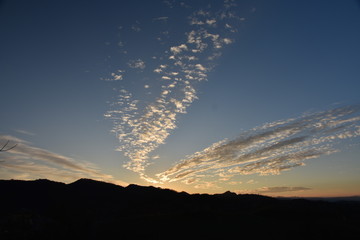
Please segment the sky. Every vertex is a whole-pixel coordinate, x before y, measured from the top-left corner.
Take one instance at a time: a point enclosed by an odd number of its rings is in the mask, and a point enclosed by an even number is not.
[[[221,193],[229,190],[238,193],[252,193],[273,196],[342,196],[360,195],[360,60],[360,3],[354,0],[336,1],[255,0],[195,1],[155,0],[95,1],[8,1],[0,1],[0,100],[2,107],[0,114],[0,146],[5,146],[0,153],[0,178],[26,180],[44,178],[69,183],[81,178],[90,178],[123,185],[132,184],[149,185],[194,193]]]

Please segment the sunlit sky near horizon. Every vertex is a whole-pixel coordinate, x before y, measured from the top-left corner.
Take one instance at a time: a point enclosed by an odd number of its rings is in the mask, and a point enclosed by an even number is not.
[[[131,183],[156,186],[194,193],[217,193],[229,190],[239,193],[256,193],[274,196],[339,196],[360,195],[360,43],[360,2],[355,0],[337,1],[297,1],[293,0],[215,1],[134,0],[118,1],[0,1],[0,100],[2,104],[0,132],[0,147],[10,140],[8,147],[17,144],[15,148],[0,154],[0,179],[33,179],[46,178],[57,181],[68,182],[84,177],[125,185]]]

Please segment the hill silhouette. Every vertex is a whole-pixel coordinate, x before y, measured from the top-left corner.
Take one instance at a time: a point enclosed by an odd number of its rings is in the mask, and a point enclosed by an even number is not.
[[[279,199],[258,195],[240,195],[230,192],[212,195],[206,194],[191,194],[161,188],[132,185],[125,187],[89,179],[81,179],[75,182],[68,184],[46,180],[23,181],[17,180],[0,180],[1,195],[0,200],[0,239],[129,239],[242,239],[248,236],[256,238],[264,237],[272,239],[300,239],[309,238],[324,239],[338,237],[344,239],[360,235],[360,202],[329,202],[316,200],[294,199]]]

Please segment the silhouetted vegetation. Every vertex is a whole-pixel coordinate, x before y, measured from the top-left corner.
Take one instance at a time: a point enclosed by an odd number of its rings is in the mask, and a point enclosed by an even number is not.
[[[0,200],[1,213],[0,218],[0,239],[138,239],[243,239],[247,236],[251,236],[256,239],[260,237],[265,237],[269,239],[317,239],[336,238],[346,239],[360,235],[360,202],[355,201],[331,202],[315,200],[295,199],[279,199],[258,195],[239,195],[229,192],[214,195],[202,194],[191,194],[165,189],[132,185],[125,187],[87,179],[81,179],[73,183],[67,184],[45,180],[28,181],[10,180],[0,180],[1,195]]]
[[[5,152],[10,150],[16,147],[18,145],[16,144],[12,146],[8,146],[8,145],[10,141],[9,139],[5,144],[2,144],[4,145],[0,147],[0,152]]]

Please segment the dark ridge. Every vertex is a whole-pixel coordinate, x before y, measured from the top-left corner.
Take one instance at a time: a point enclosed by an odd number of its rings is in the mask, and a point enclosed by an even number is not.
[[[127,192],[138,195],[146,195],[150,196],[159,195],[170,195],[174,196],[179,194],[178,192],[170,189],[166,189],[152,186],[142,186],[134,184],[131,184],[126,187]]]
[[[115,184],[101,181],[90,179],[85,178],[81,178],[74,182],[67,185],[92,185],[107,186],[105,185],[110,186],[114,186],[123,188],[124,187]]]
[[[114,184],[95,180],[82,178],[72,183],[68,184],[68,188],[74,191],[91,193],[94,194],[105,194],[106,192],[111,193],[118,191],[123,191],[124,187]]]
[[[355,201],[349,202],[342,201],[335,202],[301,199],[279,199],[258,195],[246,194],[242,195],[228,191],[221,194],[191,194],[149,186],[140,186],[132,184],[126,187],[89,179],[83,179],[67,184],[42,179],[33,181],[5,180],[0,180],[0,239],[66,239],[70,237],[76,239],[111,239],[115,237],[121,239],[241,239],[245,236],[252,236],[256,238],[297,239],[306,239],[310,236],[319,239],[336,238],[349,239],[360,235],[360,202]]]

